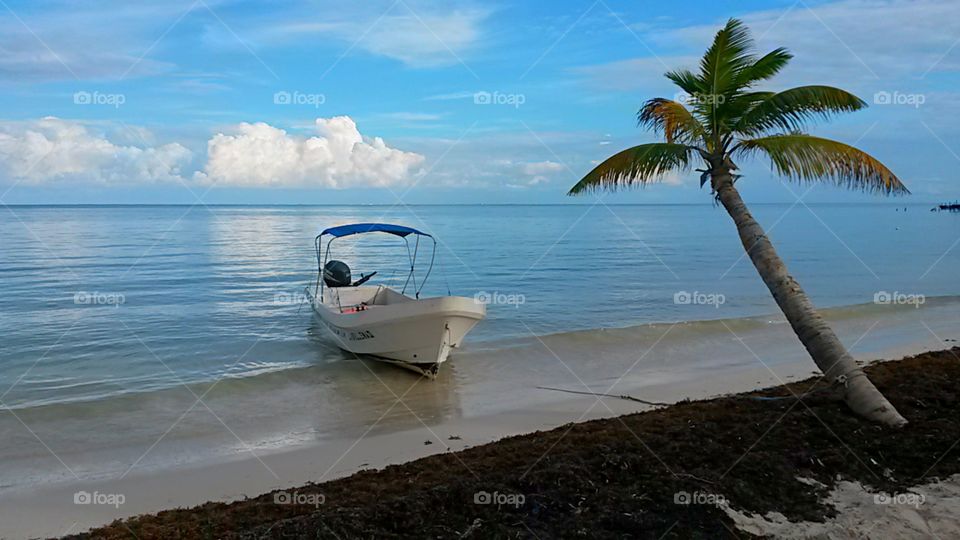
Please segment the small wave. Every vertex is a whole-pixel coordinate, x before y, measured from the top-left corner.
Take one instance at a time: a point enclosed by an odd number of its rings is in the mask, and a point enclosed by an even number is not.
[[[505,355],[524,357],[536,349],[547,349],[563,356],[568,353],[581,355],[587,350],[593,355],[632,353],[657,342],[669,333],[670,346],[700,348],[736,336],[759,335],[765,328],[778,327],[788,324],[781,313],[757,316],[720,319],[668,321],[621,327],[599,328],[466,343],[457,355],[474,359],[478,357],[493,358]],[[295,370],[314,367],[334,369],[329,362],[293,361],[243,361],[224,370],[174,374],[159,373],[122,378],[113,378],[95,381],[83,381],[68,377],[57,377],[24,381],[24,385],[39,385],[34,389],[41,398],[5,404],[12,410],[97,401],[176,389],[183,386],[200,385],[222,380],[242,380],[256,385],[261,378],[290,372],[296,378]],[[916,314],[918,308],[908,305],[891,305],[867,303],[819,309],[829,322],[837,324],[849,321],[873,321]],[[919,309],[960,308],[960,296],[928,297]],[[83,395],[63,396],[64,390],[90,387],[92,391]],[[95,391],[98,384],[103,391]]]
[[[498,340],[488,340],[477,346],[469,347],[471,352],[490,352],[528,346],[532,342],[544,340],[553,342],[558,341],[587,344],[594,342],[610,343],[618,341],[635,341],[643,334],[654,336],[662,335],[669,327],[671,334],[681,333],[692,339],[709,337],[715,334],[744,333],[768,327],[790,324],[782,313],[732,318],[668,321],[648,323],[630,326],[588,329]],[[960,296],[927,297],[922,305],[865,303],[824,308],[819,308],[818,312],[828,320],[837,322],[861,319],[874,319],[913,313],[917,310],[951,306],[960,307]]]
[[[44,384],[31,390],[36,394],[45,396],[19,402],[5,403],[5,408],[17,411],[46,407],[96,402],[173,390],[185,387],[192,388],[197,385],[215,384],[225,380],[255,379],[256,377],[308,367],[311,364],[304,362],[243,362],[222,372],[203,372],[176,375],[168,373],[85,381],[71,377],[20,382],[23,386]],[[87,388],[92,390],[85,393],[64,397],[63,391]],[[60,395],[49,396],[52,392]]]

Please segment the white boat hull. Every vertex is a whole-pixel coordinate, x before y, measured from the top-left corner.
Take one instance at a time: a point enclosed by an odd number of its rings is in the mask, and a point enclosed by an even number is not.
[[[446,361],[451,350],[459,345],[465,336],[486,315],[485,305],[470,298],[449,296],[423,299],[413,299],[385,287],[344,287],[325,290],[324,301],[310,295],[311,304],[315,313],[332,335],[333,339],[341,349],[360,355],[368,355],[432,377],[436,375],[441,364]]]

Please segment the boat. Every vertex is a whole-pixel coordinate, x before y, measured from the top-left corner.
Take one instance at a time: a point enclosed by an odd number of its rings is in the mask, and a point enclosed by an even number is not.
[[[315,315],[330,332],[337,345],[348,352],[397,365],[433,379],[453,349],[459,346],[466,335],[486,314],[486,304],[471,298],[449,295],[422,299],[420,294],[433,269],[436,258],[437,241],[433,236],[410,227],[384,223],[357,223],[327,228],[315,238],[318,272],[313,290],[307,288],[306,295]],[[382,284],[368,284],[377,274],[377,270],[354,279],[346,262],[330,258],[331,245],[335,240],[355,235],[372,233],[388,234],[403,239],[410,265],[403,288],[399,291]],[[416,265],[421,240],[433,241],[430,265],[422,279],[417,281]],[[411,237],[415,240],[411,250]]]
[[[933,210],[941,211],[960,212],[960,203],[955,202],[953,203],[948,203],[940,204]]]

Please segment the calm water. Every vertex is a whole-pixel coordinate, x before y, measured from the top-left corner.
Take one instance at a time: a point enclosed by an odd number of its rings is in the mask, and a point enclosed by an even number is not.
[[[549,343],[553,355],[575,351],[585,373],[614,378],[624,359],[635,359],[645,324],[714,319],[742,320],[727,327],[759,332],[776,308],[739,245],[733,225],[722,208],[710,206],[597,206],[236,207],[11,207],[0,210],[0,340],[0,401],[64,452],[118,443],[101,432],[92,443],[91,430],[123,430],[124,441],[155,438],[199,396],[221,405],[227,424],[262,421],[281,434],[262,441],[285,439],[294,431],[306,438],[321,438],[335,423],[347,430],[377,417],[393,397],[372,379],[403,389],[412,375],[389,367],[365,367],[338,350],[299,302],[303,289],[315,278],[314,236],[324,227],[358,221],[388,221],[417,227],[439,238],[438,262],[423,294],[486,295],[499,301],[451,359],[439,381],[410,395],[425,418],[477,413],[489,399],[490,384],[508,370],[517,375],[496,390],[504,402],[548,371],[549,358],[538,360],[523,347]],[[931,320],[941,321],[958,312],[954,296],[960,295],[960,215],[928,212],[929,207],[876,205],[756,205],[753,212],[767,228],[794,274],[821,307],[860,306],[830,310],[834,317],[858,315],[862,320],[850,323],[850,342],[883,319],[940,309]],[[382,282],[403,283],[407,256],[401,240],[373,235],[337,240],[332,252],[359,273],[377,270]],[[673,351],[685,346],[707,359],[716,327],[693,325],[671,336]],[[926,296],[924,307],[874,305],[874,295],[883,291]],[[212,422],[185,416],[170,439],[205,436]],[[11,422],[9,445],[35,443],[34,437]],[[19,455],[12,446],[0,445],[0,457]],[[694,303],[676,303],[675,294],[690,293]],[[894,339],[892,330],[863,341]],[[666,377],[671,366],[657,364],[658,373]],[[603,328],[629,328],[622,333],[601,332]]]
[[[503,304],[490,306],[490,317],[470,335],[467,347],[514,337],[664,321],[726,318],[771,313],[777,309],[740,248],[732,225],[722,209],[708,206],[422,206],[418,207],[194,207],[14,207],[0,213],[3,236],[0,254],[0,336],[0,386],[6,406],[17,407],[153,390],[189,382],[244,376],[338,359],[342,355],[311,330],[309,310],[299,310],[301,291],[315,277],[313,238],[323,227],[350,222],[382,220],[407,224],[437,235],[439,262],[423,293],[473,295],[482,291]],[[960,261],[960,216],[931,213],[923,205],[897,211],[892,206],[803,206],[758,205],[755,212],[771,233],[793,272],[821,307],[870,303],[878,291],[944,296],[960,294],[957,272]],[[407,255],[401,240],[371,236],[336,241],[333,253],[359,272],[378,270],[386,282],[403,283]],[[724,304],[676,304],[674,294],[682,291],[722,295]]]

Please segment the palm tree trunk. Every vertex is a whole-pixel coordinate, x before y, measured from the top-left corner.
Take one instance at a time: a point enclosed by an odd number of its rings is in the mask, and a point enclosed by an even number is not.
[[[760,225],[752,216],[733,184],[730,172],[719,172],[714,174],[712,183],[722,204],[736,224],[742,244],[761,277],[802,343],[816,364],[830,381],[842,383],[845,388],[845,401],[854,412],[870,420],[897,427],[908,423],[869,380],[832,330],[816,310],[804,291],[790,274]]]

